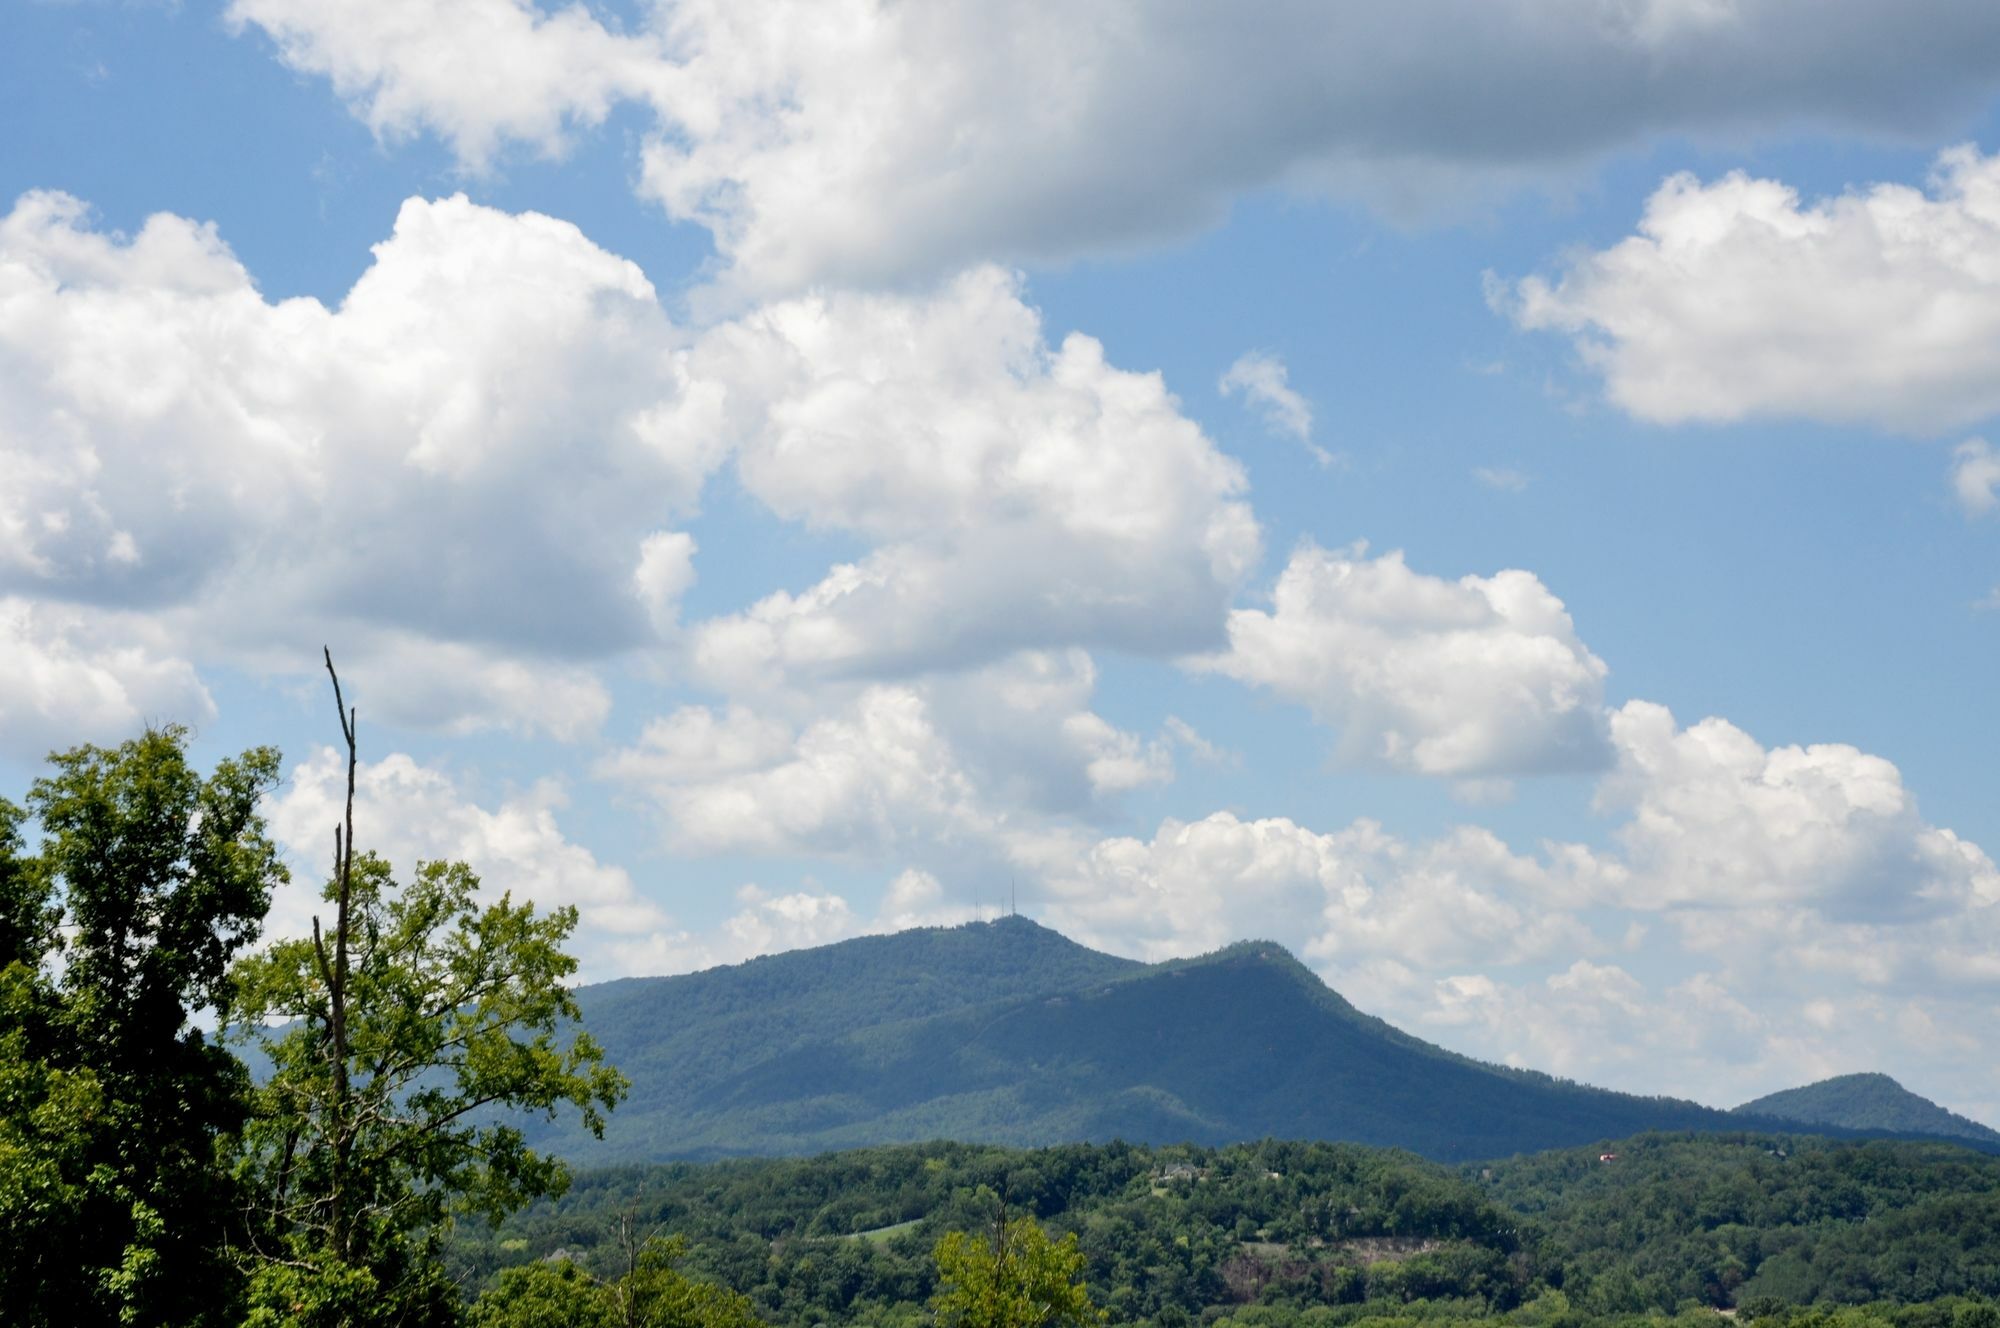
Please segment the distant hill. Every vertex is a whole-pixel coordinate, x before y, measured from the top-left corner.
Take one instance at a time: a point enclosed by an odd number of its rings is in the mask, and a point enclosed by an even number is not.
[[[1443,1160],[1493,1157],[1656,1130],[1739,1130],[1759,1121],[1675,1099],[1637,1097],[1478,1062],[1426,1043],[1356,1010],[1277,944],[1247,942],[1199,959],[1146,966],[1094,952],[1024,918],[866,938],[674,978],[632,979],[579,990],[585,1023],[634,1084],[600,1144],[575,1131],[534,1129],[534,1142],[592,1165],[750,1154],[785,1154],[939,1138],[1017,1145],[1114,1140],[1216,1144],[1265,1137],[1338,1140],[1403,1147]]]
[[[1736,1108],[1736,1113],[1857,1130],[1961,1138],[2000,1145],[2000,1132],[1948,1110],[1908,1090],[1884,1073],[1860,1073],[1835,1077],[1806,1086],[1770,1094]]]
[[[1607,1165],[1596,1146],[1507,1159],[1460,1173],[1482,1177],[1484,1195],[1533,1221],[1542,1256],[1565,1264],[1565,1293],[1608,1314],[1667,1308],[1688,1300],[1745,1306],[1770,1297],[1795,1306],[1927,1301],[1950,1295],[2000,1295],[2000,1158],[1949,1143],[1746,1134],[1697,1136],[1655,1134],[1612,1143]]]
[[[980,1231],[994,1220],[999,1200],[1079,1239],[1094,1300],[1134,1328],[1319,1328],[1352,1323],[1440,1328],[1694,1328],[1722,1323],[1710,1316],[1665,1318],[1692,1303],[1742,1307],[1747,1328],[1936,1328],[1990,1328],[1992,1319],[1940,1302],[1924,1313],[1825,1314],[1827,1307],[2000,1296],[2000,1159],[1950,1144],[1738,1132],[1653,1134],[1448,1169],[1399,1150],[1269,1140],[1225,1147],[1073,1144],[1028,1151],[959,1142],[889,1146],[800,1158],[585,1170],[562,1199],[539,1203],[502,1224],[461,1223],[452,1234],[453,1262],[469,1287],[490,1283],[499,1267],[547,1258],[558,1250],[603,1276],[622,1269],[621,1232],[637,1216],[687,1239],[687,1269],[752,1296],[770,1328],[919,1328],[936,1279],[930,1252],[947,1230]],[[1756,1313],[1772,1300],[1823,1312]],[[1559,1286],[1564,1298],[1511,1314]]]

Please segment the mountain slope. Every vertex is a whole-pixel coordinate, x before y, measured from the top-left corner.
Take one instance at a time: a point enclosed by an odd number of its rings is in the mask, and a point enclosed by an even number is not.
[[[595,1148],[585,1134],[542,1134],[558,1150],[591,1148],[592,1159],[674,1157],[692,1152],[671,1122],[703,1113],[735,1079],[774,1058],[890,1021],[931,1017],[1008,997],[1062,991],[1141,969],[1137,963],[1092,951],[1025,919],[1009,918],[988,924],[917,929],[770,956],[688,975],[626,979],[580,988],[576,993],[584,1027],[605,1046],[608,1059],[633,1081],[632,1097],[613,1117],[610,1149]],[[751,1140],[712,1151],[771,1151]]]
[[[1848,1129],[1961,1138],[2000,1145],[2000,1132],[1958,1115],[1910,1091],[1885,1074],[1863,1073],[1839,1076],[1802,1087],[1770,1094],[1734,1109],[1739,1113]]]
[[[882,1026],[776,1058],[732,1083],[714,1115],[796,1151],[941,1136],[1022,1145],[1066,1140],[1227,1141],[1266,1137],[1336,1139],[1404,1147],[1443,1159],[1489,1156],[1651,1129],[1735,1129],[1741,1120],[1692,1103],[1635,1098],[1481,1064],[1426,1044],[1354,1010],[1280,947],[1251,943],[1198,960],[1167,964],[1085,990],[974,1007],[945,1017]]]
[[[1674,1099],[1639,1098],[1476,1062],[1420,1041],[1354,1009],[1278,945],[1245,943],[1203,958],[1146,967],[1092,952],[1024,919],[862,939],[678,978],[629,980],[580,991],[586,1024],[635,1084],[600,1145],[573,1133],[536,1131],[536,1142],[590,1163],[796,1152],[935,1138],[1015,1144],[1100,1140],[1223,1142],[1264,1137],[1335,1139],[1404,1147],[1446,1160],[1487,1157],[1655,1130],[1739,1130],[1757,1121]]]

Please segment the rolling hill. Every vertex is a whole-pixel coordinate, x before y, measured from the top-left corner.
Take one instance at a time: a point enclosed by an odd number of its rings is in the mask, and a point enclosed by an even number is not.
[[[1026,1146],[1071,1141],[1226,1142],[1267,1137],[1324,1139],[1403,1147],[1440,1160],[1487,1158],[1656,1130],[1728,1131],[1797,1126],[1755,1113],[1730,1113],[1675,1099],[1637,1097],[1478,1062],[1416,1039],[1355,1009],[1277,944],[1249,942],[1197,959],[1147,966],[1094,952],[1024,918],[863,938],[685,976],[626,980],[579,990],[584,1021],[635,1086],[599,1143],[576,1131],[535,1127],[534,1143],[590,1165],[824,1150],[937,1138]]]
[[[1348,1325],[1509,1328],[1726,1328],[1714,1317],[1668,1317],[1692,1304],[1742,1307],[1750,1328],[1991,1328],[1984,1315],[1961,1319],[1943,1302],[1924,1314],[1832,1317],[1826,1307],[2000,1296],[2000,1159],[1950,1144],[1732,1132],[1721,1134],[1656,1133],[1447,1169],[1399,1150],[1268,1140],[1225,1147],[1073,1144],[1034,1150],[937,1141],[818,1155],[589,1170],[562,1198],[538,1203],[498,1227],[464,1223],[452,1235],[455,1262],[468,1284],[489,1283],[499,1268],[563,1254],[604,1276],[621,1269],[626,1223],[656,1223],[688,1240],[689,1269],[753,1297],[771,1328],[921,1327],[931,1321],[916,1308],[936,1285],[931,1250],[947,1230],[976,1231],[993,1221],[999,1201],[1079,1240],[1094,1298],[1125,1325],[1228,1327],[1309,1328]],[[1820,1309],[1814,1318],[1768,1317],[1770,1299]],[[1533,1303],[1557,1287],[1564,1299]]]
[[[1871,1131],[1968,1139],[1987,1144],[2000,1144],[2000,1132],[1948,1110],[1908,1090],[1884,1073],[1861,1073],[1835,1077],[1806,1086],[1770,1094],[1734,1109],[1740,1113],[1816,1125]]]

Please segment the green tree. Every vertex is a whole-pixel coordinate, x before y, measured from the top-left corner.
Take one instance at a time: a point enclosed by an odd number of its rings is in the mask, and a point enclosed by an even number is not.
[[[323,894],[334,910],[330,935],[315,917],[312,937],[282,940],[237,964],[235,998],[224,1013],[230,1035],[257,1044],[271,1068],[245,1133],[240,1175],[257,1200],[249,1225],[253,1325],[450,1323],[458,1302],[438,1252],[444,1228],[455,1214],[496,1220],[538,1196],[561,1193],[569,1177],[562,1162],[534,1154],[506,1113],[576,1107],[593,1133],[627,1086],[589,1035],[575,1028],[579,1012],[565,984],[577,965],[562,947],[577,922],[573,907],[538,916],[531,902],[481,901],[479,877],[464,863],[425,862],[401,885],[381,858],[353,852],[355,714],[341,706],[349,762],[345,821],[337,828],[334,870]]]
[[[620,1320],[610,1290],[569,1259],[546,1259],[503,1271],[495,1287],[481,1295],[472,1307],[468,1320],[470,1328],[619,1328]]]
[[[39,853],[24,854],[21,809],[0,802],[0,1304],[18,1325],[231,1323],[237,1285],[226,1247],[241,1204],[226,1158],[248,1109],[249,1081],[241,1065],[193,1023],[197,1014],[228,1003],[230,959],[256,936],[273,887],[286,876],[258,812],[259,799],[278,778],[279,756],[268,747],[247,752],[203,780],[186,761],[184,729],[166,726],[112,749],[86,746],[52,757],[53,773],[33,784],[26,803],[42,829]]]
[[[990,1240],[958,1231],[948,1232],[935,1247],[934,1257],[942,1286],[931,1302],[942,1328],[1050,1328],[1095,1325],[1106,1317],[1093,1306],[1081,1279],[1085,1261],[1074,1233],[1056,1243],[1032,1217],[1007,1221],[1003,1216]]]
[[[628,1240],[628,1270],[610,1289],[618,1328],[762,1328],[751,1301],[729,1288],[687,1277],[677,1269],[687,1250],[683,1238],[649,1239],[633,1253]]]
[[[763,1328],[750,1300],[729,1288],[687,1277],[677,1266],[686,1253],[682,1239],[650,1239],[636,1245],[631,1241],[629,1223],[624,1227],[627,1271],[614,1282],[600,1282],[568,1259],[546,1260],[502,1272],[497,1285],[475,1303],[470,1318],[471,1328]]]

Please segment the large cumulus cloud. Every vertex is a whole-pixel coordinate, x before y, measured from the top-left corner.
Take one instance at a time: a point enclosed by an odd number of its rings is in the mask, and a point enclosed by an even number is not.
[[[369,269],[335,309],[310,299],[267,301],[212,228],[162,213],[129,238],[97,231],[82,203],[59,194],[29,194],[0,223],[0,467],[0,592],[70,606],[69,614],[145,611],[152,672],[186,668],[196,654],[256,666],[311,660],[315,643],[333,638],[410,680],[390,704],[394,715],[456,723],[504,722],[574,733],[602,717],[605,695],[577,662],[650,639],[661,606],[641,594],[634,575],[677,550],[657,543],[714,462],[700,437],[662,432],[651,412],[674,388],[675,333],[641,272],[549,217],[498,213],[457,198],[406,203]]]
[[[545,8],[527,0],[382,0],[330,6],[307,0],[233,0],[231,21],[266,33],[289,66],[320,75],[380,133],[435,132],[476,167],[506,139],[553,151],[569,127],[598,122],[619,101],[648,106],[658,121],[643,150],[639,186],[671,214],[709,227],[738,284],[767,291],[827,280],[864,283],[951,271],[977,259],[1024,261],[1123,246],[1211,223],[1245,191],[1282,184],[1396,201],[1463,188],[1466,179],[1519,180],[1661,134],[1739,134],[1825,126],[1893,133],[1928,131],[1969,112],[2000,80],[2000,15],[1972,0],[1921,0],[1892,9],[1862,0],[1458,0],[1391,11],[1273,0],[1222,9],[1196,3],[1023,4],[1000,9],[968,0],[904,6],[879,0],[658,0],[626,31],[575,4]],[[490,58],[460,60],[467,32],[480,34]]]
[[[572,738],[591,733],[608,712],[605,661],[644,655],[733,696],[982,667],[1020,652],[1102,646],[1163,656],[1219,643],[1227,606],[1260,552],[1241,470],[1185,416],[1158,376],[1113,367],[1088,336],[1049,346],[1016,277],[989,267],[919,294],[782,301],[698,332],[673,325],[641,270],[554,218],[484,209],[460,197],[406,203],[370,267],[340,303],[266,299],[213,228],[163,213],[130,237],[103,232],[78,199],[30,193],[0,225],[0,591],[38,655],[101,657],[88,687],[42,688],[10,706],[5,727],[27,745],[85,714],[135,713],[151,696],[202,707],[196,670],[219,663],[266,673],[310,668],[320,641],[337,640],[350,667],[397,677],[381,716],[462,731],[495,724]],[[689,531],[706,483],[731,464],[744,490],[780,519],[859,550],[811,584],[687,625],[680,604],[697,577],[699,542]]]

